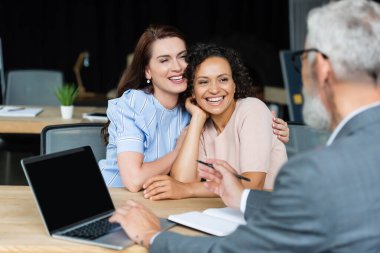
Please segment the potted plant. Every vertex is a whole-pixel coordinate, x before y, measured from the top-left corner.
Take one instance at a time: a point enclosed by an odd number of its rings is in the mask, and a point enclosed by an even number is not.
[[[73,84],[65,84],[62,86],[57,88],[55,92],[56,98],[60,101],[61,105],[61,114],[63,119],[68,119],[72,118],[74,109],[73,103],[78,95],[79,91],[77,87]]]

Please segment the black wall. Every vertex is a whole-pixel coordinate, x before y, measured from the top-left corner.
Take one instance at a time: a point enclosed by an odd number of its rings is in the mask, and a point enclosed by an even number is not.
[[[132,52],[138,37],[150,23],[162,23],[175,25],[185,33],[190,43],[213,41],[223,45],[232,47],[241,52],[246,63],[251,70],[258,85],[283,86],[278,58],[278,50],[289,47],[288,22],[288,1],[282,0],[125,0],[0,0],[0,36],[3,42],[5,70],[35,68],[58,69],[64,71],[66,82],[75,82],[72,68],[79,53],[84,50],[90,51],[90,67],[83,70],[84,83],[87,89],[93,91],[104,92],[116,86],[121,72],[125,66],[127,54]]]

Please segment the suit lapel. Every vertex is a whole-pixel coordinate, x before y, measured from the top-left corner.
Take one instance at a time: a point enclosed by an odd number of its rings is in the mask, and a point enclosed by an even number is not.
[[[360,129],[364,128],[373,124],[380,124],[380,105],[379,105],[372,108],[366,110],[362,112],[355,116],[346,123],[341,130],[337,135],[334,141],[351,135]]]

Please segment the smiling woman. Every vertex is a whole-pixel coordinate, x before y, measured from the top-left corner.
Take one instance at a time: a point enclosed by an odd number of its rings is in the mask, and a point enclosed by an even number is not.
[[[135,48],[133,61],[124,72],[118,86],[118,98],[109,101],[108,105],[107,114],[109,121],[103,132],[107,140],[107,158],[98,162],[107,185],[114,187],[125,187],[129,190],[135,192],[140,190],[147,179],[157,174],[168,174],[180,147],[176,143],[181,131],[189,122],[190,116],[178,101],[179,94],[185,90],[187,86],[186,80],[182,76],[187,64],[185,63],[186,47],[183,35],[174,27],[161,25],[151,26],[142,34]]]
[[[174,198],[201,197],[212,196],[213,194],[206,190],[198,177],[197,168],[204,165],[198,164],[196,160],[207,161],[211,163],[219,163],[221,159],[227,161],[235,169],[235,173],[250,179],[242,182],[246,188],[271,190],[280,167],[287,159],[285,146],[273,133],[271,129],[272,121],[272,116],[266,105],[258,99],[254,98],[252,83],[247,71],[240,58],[235,51],[213,45],[197,44],[188,54],[187,59],[188,65],[184,75],[188,80],[188,89],[183,95],[187,97],[186,108],[192,116],[187,133],[177,158],[173,165],[171,172],[171,177],[165,176],[157,176],[150,179],[144,186],[144,196],[151,199]]]
[[[219,57],[210,57],[200,64],[196,75],[195,76],[193,85],[194,87],[192,96],[194,102],[206,112],[211,115],[218,134],[220,134],[225,126],[223,123],[228,121],[234,111],[236,106],[236,102],[234,99],[235,90],[236,86],[233,79],[230,66],[226,59]]]
[[[285,147],[283,143],[278,140],[271,130],[272,118],[270,111],[263,102],[255,98],[253,92],[253,85],[247,71],[239,55],[233,50],[206,44],[198,44],[188,55],[188,67],[185,74],[189,78],[187,93],[193,98],[186,104],[188,111],[193,115],[209,115],[209,119],[205,120],[205,125],[202,132],[198,131],[194,136],[187,136],[177,160],[174,164],[172,171],[173,176],[183,182],[190,182],[196,180],[198,164],[193,163],[193,167],[185,166],[189,160],[194,159],[186,149],[195,150],[200,160],[215,159],[225,160],[230,163],[237,173],[249,178],[251,182],[242,182],[247,188],[260,189],[272,189],[274,180],[281,165],[287,160]],[[199,140],[195,145],[188,145],[187,137]],[[191,122],[189,127],[200,128],[201,124],[197,126]]]

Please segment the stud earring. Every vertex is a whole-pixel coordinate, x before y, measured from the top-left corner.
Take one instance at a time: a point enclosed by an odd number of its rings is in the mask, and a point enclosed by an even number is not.
[[[149,84],[150,84],[150,79],[147,79],[146,83]]]

